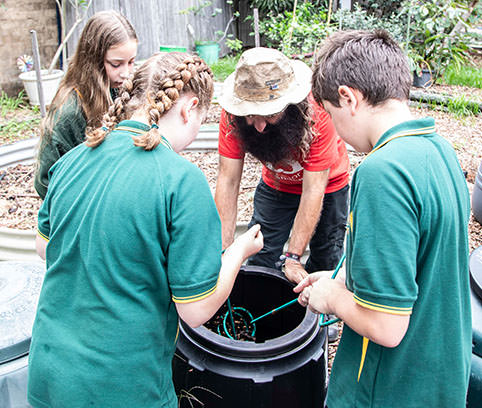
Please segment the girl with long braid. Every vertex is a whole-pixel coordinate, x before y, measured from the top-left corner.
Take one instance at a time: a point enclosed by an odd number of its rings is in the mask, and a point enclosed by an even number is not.
[[[241,236],[221,255],[221,224],[208,184],[201,170],[177,153],[193,141],[206,114],[213,93],[212,72],[200,58],[182,52],[152,56],[120,90],[120,95],[104,116],[102,126],[88,134],[86,142],[69,151],[52,167],[52,178],[38,218],[37,252],[47,260],[47,269],[34,325],[29,360],[29,402],[34,407],[177,407],[177,400],[171,378],[171,361],[175,350],[179,317],[192,327],[199,326],[209,319],[227,299],[242,262],[263,247],[263,239],[257,225]]]
[[[103,115],[117,96],[118,90],[122,84],[133,72],[138,43],[135,30],[127,19],[116,11],[110,10],[96,13],[87,22],[80,36],[76,50],[68,66],[67,71],[51,104],[47,115],[42,124],[41,133],[34,184],[36,191],[43,200],[49,184],[49,169],[64,154],[84,141],[86,130],[100,126]]]

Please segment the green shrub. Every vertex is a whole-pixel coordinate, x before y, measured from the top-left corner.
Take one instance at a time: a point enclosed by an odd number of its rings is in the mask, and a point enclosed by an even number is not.
[[[436,76],[442,74],[448,65],[453,64],[459,65],[467,61],[467,51],[470,40],[466,33],[461,31],[454,31],[456,24],[463,19],[464,15],[468,10],[467,3],[452,1],[443,2],[436,0],[406,0],[403,4],[402,10],[403,20],[405,20],[406,36],[404,43],[405,48],[414,63],[421,63],[428,64],[432,72]]]
[[[260,34],[263,35],[267,46],[272,48],[276,48],[288,55],[309,53],[315,50],[318,43],[324,39],[329,34],[330,30],[326,23],[327,17],[327,11],[325,7],[316,5],[308,2],[298,4],[296,11],[296,17],[293,24],[293,11],[286,11],[282,14],[270,13],[260,21]]]
[[[398,0],[358,0],[356,4],[361,8],[367,11],[368,14],[377,18],[386,18],[392,15],[399,13],[401,6],[401,2]]]
[[[271,13],[276,14],[281,14],[286,11],[292,11],[294,7],[295,0],[250,0],[250,4],[251,8],[258,8],[260,14],[265,15]],[[314,0],[310,3],[316,6],[328,7],[328,0]],[[302,2],[298,1],[298,5]]]
[[[384,29],[390,33],[397,42],[401,43],[404,39],[404,21],[402,21],[402,15],[394,13],[388,16],[381,18],[369,13],[367,10],[363,9],[356,3],[353,10],[341,9],[336,12],[333,19],[338,23],[338,28],[346,30],[365,30]]]
[[[228,56],[221,58],[210,66],[213,72],[214,78],[216,81],[223,82],[231,73],[235,71],[236,65],[239,59],[240,55],[234,56]]]

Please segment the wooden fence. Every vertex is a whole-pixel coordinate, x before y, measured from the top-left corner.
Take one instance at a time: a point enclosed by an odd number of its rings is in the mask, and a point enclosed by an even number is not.
[[[135,28],[139,40],[138,55],[138,60],[146,59],[158,50],[161,45],[173,45],[186,47],[190,50],[194,49],[194,40],[188,33],[186,24],[190,23],[193,27],[197,40],[216,40],[216,32],[224,30],[232,15],[232,7],[223,0],[213,0],[213,5],[205,9],[196,17],[191,13],[182,15],[181,11],[200,3],[200,0],[93,0],[87,14],[88,18],[100,10],[116,10],[125,16]],[[74,51],[81,32],[87,19],[85,19],[76,30],[69,41],[67,47],[67,56],[71,57]],[[68,8],[66,17],[67,29],[73,26],[75,17],[72,9]],[[228,50],[223,40],[221,44],[221,55],[225,54]],[[214,17],[210,16],[216,7],[223,11]],[[228,33],[236,33],[236,28],[235,24],[231,24]]]

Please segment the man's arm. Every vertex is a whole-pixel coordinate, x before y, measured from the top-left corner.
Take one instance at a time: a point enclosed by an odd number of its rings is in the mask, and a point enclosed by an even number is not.
[[[237,203],[240,184],[244,163],[244,159],[233,159],[219,156],[219,169],[217,183],[216,182],[215,201],[216,205],[222,224],[222,245],[223,249],[227,248],[233,242],[234,238],[237,216]]]
[[[301,256],[304,252],[313,234],[318,223],[322,208],[324,195],[329,178],[329,169],[317,172],[313,172],[304,170],[303,174],[302,195],[301,193],[300,204],[294,222],[288,248],[288,252],[294,253]],[[285,263],[285,274],[287,278],[296,283],[300,282],[307,274],[299,263],[288,258]]]
[[[354,331],[374,342],[385,347],[396,347],[402,340],[408,328],[411,315],[405,314],[393,314],[369,309],[356,303],[352,293],[345,286],[344,282],[338,279],[330,279],[331,272],[325,272],[308,275],[294,290],[300,294],[299,299],[300,304],[309,306],[310,310],[316,313],[334,314],[342,320]]]

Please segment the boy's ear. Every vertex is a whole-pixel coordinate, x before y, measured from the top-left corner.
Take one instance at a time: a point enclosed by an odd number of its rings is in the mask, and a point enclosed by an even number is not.
[[[352,88],[345,85],[341,85],[338,89],[339,99],[340,105],[344,107],[348,107],[353,115],[354,111],[358,108],[361,101],[363,99],[360,91]]]
[[[196,109],[199,103],[199,98],[194,96],[185,101],[181,109],[181,115],[185,123],[187,123],[189,119],[190,113],[195,109]]]

